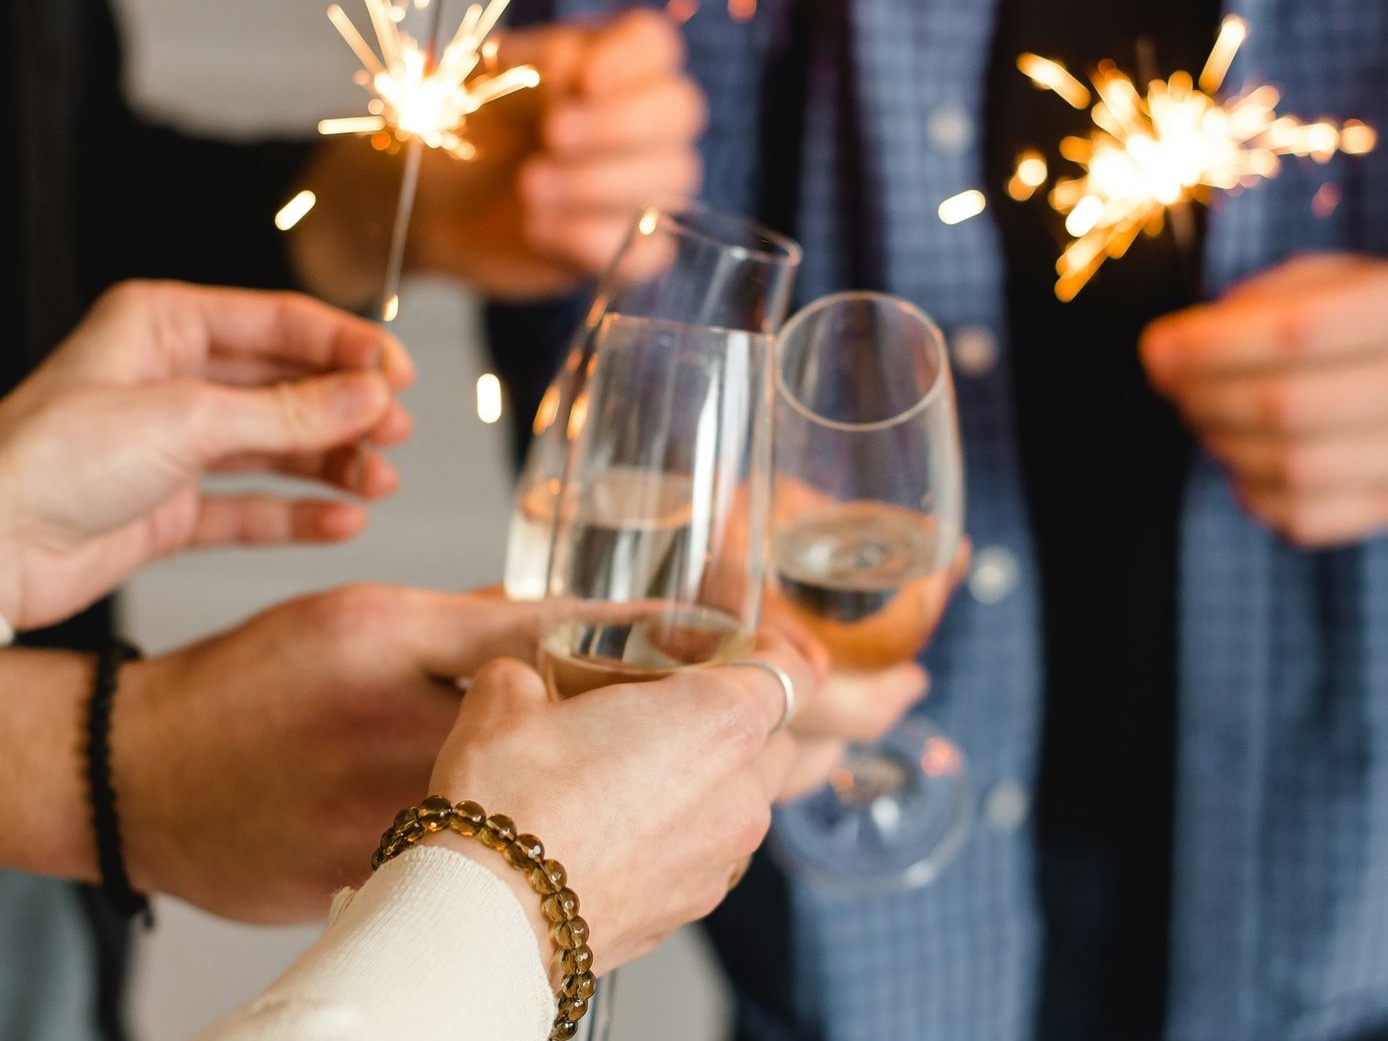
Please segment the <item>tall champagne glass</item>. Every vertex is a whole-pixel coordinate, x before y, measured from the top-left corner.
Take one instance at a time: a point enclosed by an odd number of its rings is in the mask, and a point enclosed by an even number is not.
[[[819,298],[791,317],[778,338],[775,481],[771,544],[774,603],[800,620],[827,645],[836,670],[871,670],[910,660],[927,643],[951,594],[950,572],[963,541],[963,464],[953,389],[943,337],[931,319],[906,301],[883,293],[848,292]],[[877,745],[853,748],[823,790],[776,810],[771,847],[795,869],[827,886],[862,891],[883,891],[928,883],[961,845],[973,808],[963,756],[954,744],[921,716],[904,720]]]
[[[575,333],[568,354],[538,407],[532,440],[516,486],[502,582],[512,599],[531,599],[543,594],[557,489],[571,441],[580,431],[589,409],[584,389],[592,364],[595,334],[607,314],[620,314],[758,335],[773,335],[784,319],[801,251],[796,243],[744,218],[694,201],[682,200],[667,205],[646,207],[636,214],[624,244],[600,280],[586,318]]]
[[[764,590],[770,491],[772,386],[770,337],[760,333],[612,314],[601,320],[592,337],[592,370],[586,381],[587,418],[571,445],[559,492],[546,592],[554,604],[539,635],[539,666],[553,697],[566,699],[603,685],[658,678],[680,669],[697,669],[745,657],[753,646]],[[594,995],[592,1037],[601,1040],[610,1017],[613,973],[602,978]]]

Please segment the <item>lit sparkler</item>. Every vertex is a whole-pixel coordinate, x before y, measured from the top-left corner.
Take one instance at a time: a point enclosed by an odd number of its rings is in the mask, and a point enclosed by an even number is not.
[[[403,263],[405,241],[425,147],[442,150],[464,161],[476,157],[474,148],[463,135],[467,119],[486,104],[539,83],[539,73],[528,64],[495,71],[496,47],[488,38],[510,0],[492,0],[468,5],[451,39],[441,48],[440,17],[444,0],[411,0],[417,11],[435,4],[432,37],[426,46],[399,27],[407,12],[389,0],[365,0],[380,53],[374,52],[338,3],[328,7],[328,16],[362,65],[354,79],[372,94],[366,116],[319,121],[320,134],[391,132],[395,138],[409,143],[392,235],[381,307],[382,320],[389,323],[398,315],[398,286]]]
[[[1091,78],[1097,100],[1091,105],[1091,92],[1057,62],[1030,53],[1020,56],[1017,67],[1039,87],[1052,91],[1079,110],[1089,107],[1094,126],[1087,137],[1066,137],[1060,144],[1060,155],[1082,169],[1082,176],[1057,180],[1049,196],[1050,205],[1066,218],[1065,227],[1072,239],[1057,262],[1056,296],[1064,302],[1073,299],[1107,259],[1121,257],[1140,234],[1158,235],[1170,218],[1175,226],[1189,203],[1206,203],[1214,191],[1227,191],[1277,175],[1282,156],[1309,157],[1324,164],[1337,152],[1362,155],[1376,147],[1376,131],[1359,121],[1304,123],[1275,111],[1281,95],[1271,86],[1258,86],[1221,105],[1216,96],[1248,29],[1241,18],[1227,16],[1198,81],[1185,71],[1150,81],[1145,94],[1111,60],[1101,63]],[[1044,160],[1035,153],[1021,155],[1008,193],[1023,199],[1046,179]]]
[[[494,61],[495,51],[487,39],[510,0],[492,0],[485,6],[474,2],[466,10],[452,38],[438,51],[435,40],[426,46],[399,27],[406,10],[386,0],[365,0],[380,52],[378,57],[338,3],[328,7],[328,16],[363,66],[354,79],[372,94],[367,116],[322,120],[317,127],[322,134],[369,133],[390,129],[400,139],[420,139],[430,148],[441,149],[463,159],[473,158],[473,149],[462,134],[467,118],[487,103],[538,84],[540,77],[532,65],[522,65],[495,72],[485,67]],[[442,0],[411,0],[418,10]]]

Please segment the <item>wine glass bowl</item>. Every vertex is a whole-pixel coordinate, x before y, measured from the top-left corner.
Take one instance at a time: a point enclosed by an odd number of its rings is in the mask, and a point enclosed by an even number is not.
[[[511,599],[526,599],[542,596],[561,475],[569,449],[586,422],[588,397],[583,391],[592,372],[594,338],[606,315],[619,314],[759,335],[773,335],[784,319],[801,253],[797,243],[738,215],[683,198],[664,205],[647,206],[636,214],[625,241],[599,282],[590,306],[535,414],[532,439],[517,482],[502,582]]]
[[[609,313],[594,332],[591,373],[585,382],[586,416],[571,443],[558,497],[545,594],[556,604],[541,636],[540,665],[554,696],[564,698],[607,683],[656,678],[676,670],[736,660],[750,650],[759,620],[765,581],[766,531],[770,497],[771,355],[769,336]]]
[[[939,623],[955,584],[963,541],[964,493],[962,453],[951,377],[942,333],[928,316],[898,296],[863,291],[834,294],[813,301],[787,322],[778,339],[776,430],[769,603],[795,618],[824,644],[836,670],[867,672],[910,660],[920,652]],[[772,845],[797,871],[835,888],[878,891],[924,884],[953,856],[967,830],[972,801],[962,753],[923,717],[912,715],[873,746],[854,746],[823,790],[778,810]]]

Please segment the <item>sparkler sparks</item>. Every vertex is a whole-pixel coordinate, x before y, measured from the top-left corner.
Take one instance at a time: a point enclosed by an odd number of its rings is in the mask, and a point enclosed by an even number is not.
[[[1090,108],[1091,92],[1055,61],[1027,53],[1018,58],[1018,68],[1039,87],[1050,90],[1078,109],[1088,108],[1094,125],[1087,137],[1066,137],[1060,144],[1060,155],[1082,169],[1082,176],[1056,180],[1048,201],[1064,217],[1071,240],[1057,263],[1056,296],[1064,302],[1073,299],[1107,259],[1122,257],[1140,234],[1159,235],[1169,219],[1179,219],[1187,203],[1206,203],[1214,191],[1227,191],[1277,175],[1282,156],[1309,157],[1324,164],[1337,152],[1362,155],[1376,147],[1376,132],[1360,121],[1303,123],[1293,117],[1277,115],[1280,94],[1271,86],[1258,86],[1222,104],[1216,98],[1237,51],[1247,35],[1247,24],[1232,15],[1223,21],[1220,33],[1197,82],[1187,71],[1149,82],[1145,95],[1112,61],[1101,62],[1091,79],[1097,99]],[[1022,155],[1008,193],[1022,199],[1046,177],[1038,155]]]
[[[328,7],[328,16],[362,65],[355,80],[372,94],[367,116],[321,121],[317,127],[322,134],[367,133],[390,129],[401,139],[417,138],[429,146],[468,160],[474,151],[461,133],[468,117],[490,101],[539,84],[539,75],[533,66],[522,65],[495,72],[486,69],[496,56],[487,39],[510,0],[491,0],[484,6],[474,2],[466,10],[452,38],[434,57],[435,46],[425,46],[398,26],[405,16],[405,9],[386,0],[365,0],[379,51],[378,57],[338,3]],[[432,0],[412,0],[416,8],[426,8]]]
[[[398,286],[403,265],[405,242],[421,167],[423,147],[439,149],[463,160],[475,158],[475,148],[461,135],[467,118],[486,104],[539,83],[539,75],[532,65],[522,65],[495,72],[497,45],[488,38],[510,0],[492,0],[468,5],[452,38],[440,51],[440,18],[445,0],[411,0],[419,12],[435,3],[432,36],[426,47],[399,27],[407,12],[389,0],[365,0],[380,54],[373,51],[340,6],[334,2],[327,15],[362,65],[355,80],[372,94],[367,116],[320,121],[318,128],[321,134],[393,132],[395,139],[407,141],[409,146],[391,239],[381,310],[382,320],[389,323],[399,314]]]

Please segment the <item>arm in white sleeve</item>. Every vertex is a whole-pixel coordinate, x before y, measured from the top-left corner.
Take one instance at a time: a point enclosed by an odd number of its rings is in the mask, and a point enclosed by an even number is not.
[[[489,870],[454,850],[417,846],[386,862],[360,890],[339,893],[325,931],[262,996],[197,1035],[194,1041],[355,1041],[390,1037],[429,1041],[456,1038],[472,1041],[545,1041],[550,1030],[556,1006],[533,930],[514,893]]]

